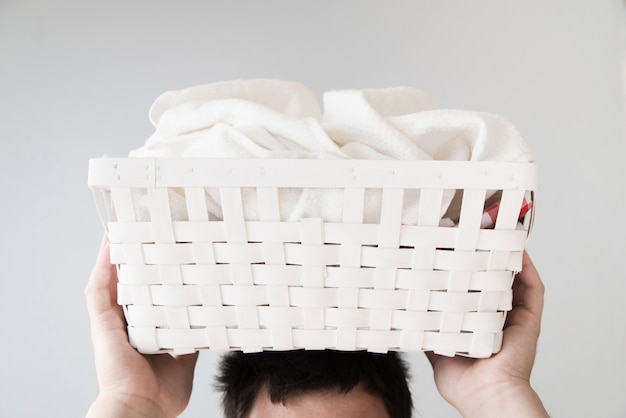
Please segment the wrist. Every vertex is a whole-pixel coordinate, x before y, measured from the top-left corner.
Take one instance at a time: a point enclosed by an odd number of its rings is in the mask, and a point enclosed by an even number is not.
[[[505,416],[508,418],[550,418],[544,407],[538,395],[532,388],[528,382],[524,383],[519,383],[503,384],[489,388],[481,393],[467,398],[466,401],[458,405],[454,405],[464,418],[499,418]]]
[[[124,395],[114,395],[102,394],[92,403],[85,417],[90,418],[168,418],[164,411],[153,401],[143,398]]]

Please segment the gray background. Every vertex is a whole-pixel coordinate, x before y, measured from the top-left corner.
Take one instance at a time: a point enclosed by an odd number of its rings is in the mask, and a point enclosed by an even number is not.
[[[0,282],[0,417],[82,416],[97,392],[83,291],[102,233],[86,182],[87,159],[105,154],[124,156],[153,132],[146,116],[150,105],[161,92],[220,80],[265,77],[300,81],[319,94],[328,89],[411,85],[428,91],[438,107],[491,111],[507,118],[521,130],[539,162],[542,176],[536,225],[529,247],[547,285],[544,325],[533,382],[554,417],[626,417],[626,331],[624,259],[626,255],[623,198],[625,168],[624,92],[620,67],[624,51],[625,7],[620,0],[554,0],[515,2],[494,0],[394,1],[148,1],[0,0],[0,203],[2,275]],[[423,354],[409,355],[415,377],[412,382],[417,409],[423,417],[455,417],[459,415],[438,396]],[[217,355],[204,352],[199,363],[194,393],[185,417],[219,416],[217,396],[209,388]]]

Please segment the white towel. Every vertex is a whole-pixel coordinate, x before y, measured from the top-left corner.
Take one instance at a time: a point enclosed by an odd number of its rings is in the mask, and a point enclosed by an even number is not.
[[[323,158],[346,158],[339,148],[324,131],[319,122],[321,111],[314,94],[300,84],[273,80],[253,80],[223,82],[189,88],[184,90],[163,93],[154,103],[150,111],[150,118],[156,129],[143,147],[130,153],[130,157],[199,157],[222,158],[299,158],[319,156]]]
[[[428,159],[441,160],[527,162],[532,161],[532,156],[525,142],[516,128],[502,117],[489,113],[459,110],[434,109],[428,97],[422,91],[412,88],[401,88],[337,91],[328,92],[324,96],[324,112],[321,122],[328,135],[338,144],[344,148],[352,146],[374,150],[388,158],[401,159]]]
[[[501,117],[488,113],[435,109],[429,97],[419,89],[406,87],[359,90],[338,90],[325,93],[323,98],[324,108],[322,112],[314,94],[301,84],[276,80],[238,80],[198,86],[162,94],[154,103],[150,111],[150,118],[156,129],[144,146],[131,152],[129,157],[288,158],[334,159],[332,158],[497,161],[524,162],[533,161],[528,147],[513,125]],[[306,191],[283,190],[280,194],[281,220],[295,220],[305,217],[319,217],[330,222],[341,221],[341,192],[336,190]],[[377,222],[379,215],[379,192],[367,191],[364,223]],[[415,223],[420,194],[415,192],[405,195],[403,223]],[[244,213],[247,219],[258,219],[254,192],[244,191]],[[175,219],[185,220],[184,197],[182,190],[172,196],[172,211]],[[207,204],[212,216],[222,219],[218,193],[207,190]],[[444,195],[442,217],[453,197],[454,190]],[[139,196],[138,217],[145,218]]]

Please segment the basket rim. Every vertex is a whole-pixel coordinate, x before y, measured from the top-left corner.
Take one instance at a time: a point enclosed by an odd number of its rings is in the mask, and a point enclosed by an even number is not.
[[[115,158],[106,157],[89,159],[88,184],[89,188],[125,187],[287,187],[310,188],[416,188],[528,190],[537,191],[539,183],[539,172],[537,164],[533,162],[459,161],[423,160],[269,159],[234,158]]]

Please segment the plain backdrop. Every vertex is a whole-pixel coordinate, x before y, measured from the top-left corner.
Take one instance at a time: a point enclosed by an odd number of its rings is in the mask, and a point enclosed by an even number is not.
[[[320,95],[328,89],[409,85],[428,91],[438,107],[488,111],[502,115],[518,126],[533,151],[542,172],[536,222],[529,248],[547,286],[545,315],[533,382],[553,417],[626,417],[626,292],[625,163],[624,93],[621,64],[626,45],[624,4],[618,0],[534,0],[521,2],[495,0],[313,1],[19,0],[0,0],[0,260],[0,417],[74,417],[84,415],[97,390],[83,291],[103,233],[86,182],[88,158],[104,155],[125,156],[153,132],[146,115],[153,100],[163,91],[229,79],[266,77],[300,81]],[[417,417],[458,417],[457,413],[439,397],[432,380],[432,373],[422,353],[409,354]],[[218,396],[210,389],[218,354],[203,352],[197,370],[195,389],[185,417],[220,417]]]

